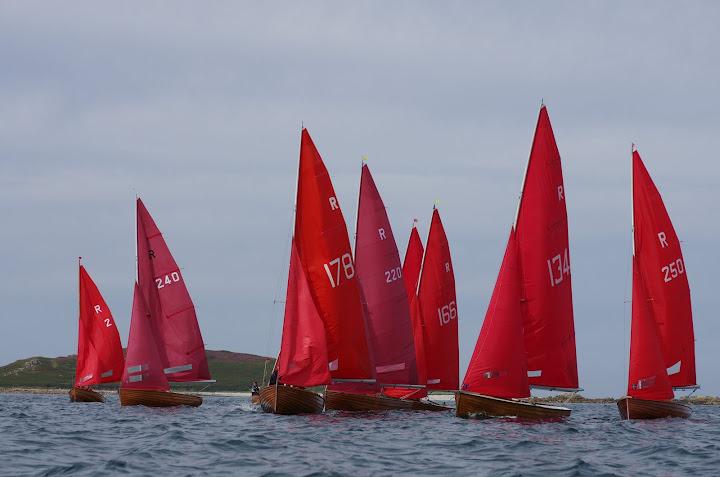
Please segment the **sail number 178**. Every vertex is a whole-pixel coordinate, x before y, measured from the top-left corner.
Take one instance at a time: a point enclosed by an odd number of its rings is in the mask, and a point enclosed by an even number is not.
[[[563,280],[565,276],[570,277],[570,266],[568,249],[566,248],[563,253],[561,253],[547,260],[547,265],[551,287],[558,286]]]

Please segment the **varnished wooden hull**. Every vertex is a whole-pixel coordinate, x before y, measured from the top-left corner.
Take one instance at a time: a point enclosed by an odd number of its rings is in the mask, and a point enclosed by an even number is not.
[[[69,391],[70,401],[73,402],[105,402],[103,395],[97,392],[87,388],[82,388],[74,387]]]
[[[571,410],[563,407],[551,406],[488,396],[462,391],[458,391],[456,395],[456,415],[463,418],[474,417],[484,418],[493,417],[515,417],[523,419],[544,420],[554,420],[566,418],[571,414]]]
[[[364,412],[395,410],[408,410],[439,411],[448,410],[449,408],[431,402],[416,400],[395,398],[382,395],[372,395],[349,393],[330,390],[326,390],[325,395],[325,409],[339,411]]]
[[[119,388],[120,403],[123,406],[144,405],[150,407],[192,406],[195,407],[202,405],[202,397],[195,395],[161,391],[152,390],[130,389]]]
[[[315,414],[322,413],[324,405],[322,396],[314,392],[307,390],[290,386],[278,385],[272,385],[261,388],[260,393],[260,404],[263,411],[276,414],[288,415],[303,414]]]
[[[428,400],[410,400],[412,403],[412,410],[419,411],[434,411],[432,412],[449,411],[453,409],[450,407],[435,403]]]
[[[652,419],[672,417],[683,418],[688,418],[692,413],[690,406],[684,404],[676,401],[656,401],[625,397],[617,401],[617,405],[622,419]]]

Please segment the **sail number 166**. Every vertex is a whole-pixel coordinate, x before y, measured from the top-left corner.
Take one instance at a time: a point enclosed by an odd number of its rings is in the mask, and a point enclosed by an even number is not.
[[[447,325],[452,320],[457,319],[457,310],[455,301],[451,301],[449,304],[442,306],[438,308],[438,315],[439,321],[441,326]]]

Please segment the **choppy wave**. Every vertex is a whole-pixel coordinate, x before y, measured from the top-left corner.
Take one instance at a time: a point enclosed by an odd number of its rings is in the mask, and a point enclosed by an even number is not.
[[[696,406],[690,420],[621,421],[614,405],[571,405],[574,414],[564,422],[534,424],[503,419],[477,421],[458,419],[449,413],[415,413],[393,412],[365,415],[330,414],[315,416],[277,416],[259,413],[243,398],[209,397],[200,408],[155,409],[140,407],[121,408],[115,395],[104,404],[71,404],[65,395],[0,395],[0,475],[87,475],[110,474],[143,475],[295,475],[322,476],[345,475],[667,475],[717,475],[720,471],[720,406]]]

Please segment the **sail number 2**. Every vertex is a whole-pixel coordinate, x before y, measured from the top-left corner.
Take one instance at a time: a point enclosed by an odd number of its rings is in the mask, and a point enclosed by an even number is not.
[[[664,274],[664,282],[667,283],[671,281],[681,275],[685,273],[684,264],[682,258],[678,258],[678,259],[671,263],[662,267],[661,270]]]
[[[348,252],[339,257],[334,259],[323,265],[329,279],[332,288],[336,287],[340,284],[341,276],[341,269],[343,274],[347,280],[354,278],[355,272],[352,257]]]
[[[167,274],[163,277],[155,278],[156,285],[158,289],[164,288],[166,285],[170,285],[176,283],[180,281],[180,277],[178,272],[171,272],[173,273]]]
[[[547,264],[551,287],[555,287],[561,283],[566,275],[570,277],[570,266],[568,249],[566,248],[562,254],[559,254],[547,260]]]

